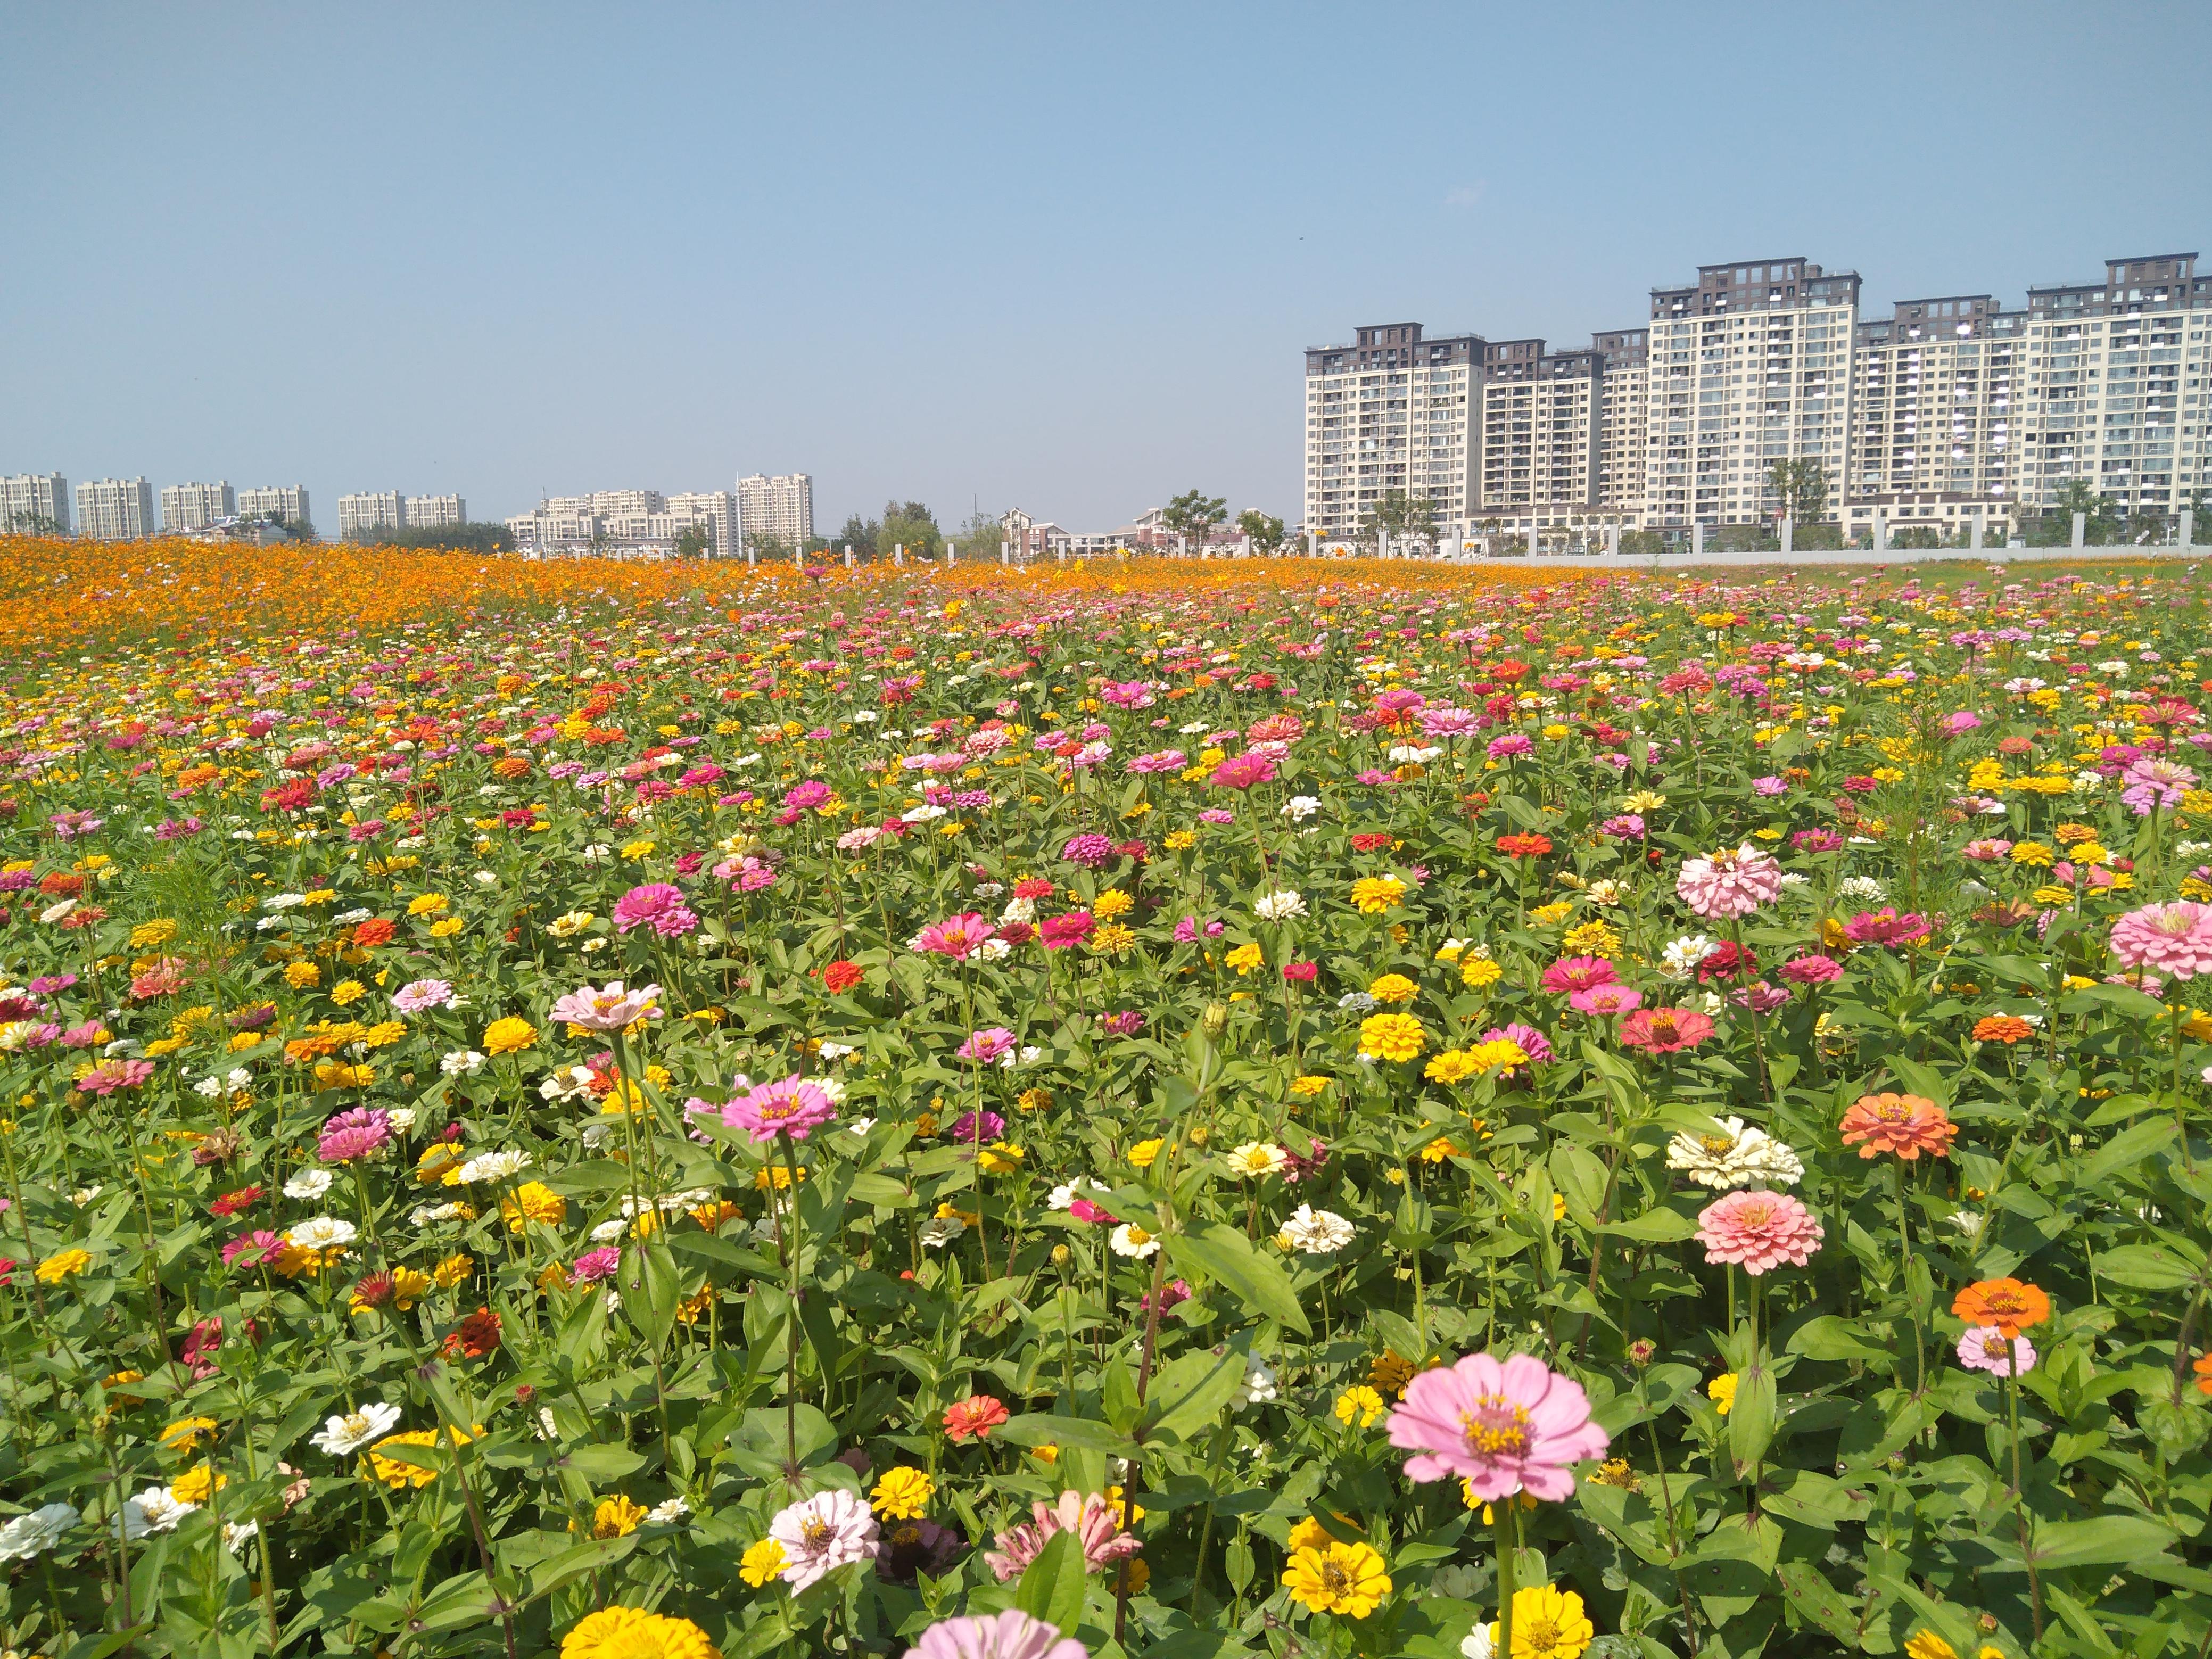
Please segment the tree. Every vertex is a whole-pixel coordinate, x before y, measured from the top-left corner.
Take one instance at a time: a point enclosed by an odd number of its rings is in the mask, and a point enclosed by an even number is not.
[[[471,521],[456,525],[397,530],[380,533],[375,538],[383,544],[410,549],[465,551],[483,555],[512,553],[515,548],[513,533],[504,523]]]
[[[2089,544],[2106,544],[2116,538],[2122,530],[2122,520],[2117,501],[2111,496],[2099,494],[2087,480],[2076,479],[2069,482],[2059,493],[2048,515],[2058,520],[2057,527],[2064,531],[2063,539],[2070,541],[2072,515],[2077,513],[2086,514],[2085,542]]]
[[[894,547],[903,546],[908,556],[933,561],[940,556],[945,538],[931,509],[920,501],[887,501],[875,541],[877,557],[888,560]]]
[[[674,551],[677,557],[684,559],[704,558],[711,550],[712,535],[708,526],[699,524],[690,524],[679,530],[674,538]]]
[[[1271,554],[1279,550],[1285,540],[1285,527],[1283,520],[1266,514],[1256,508],[1248,508],[1239,514],[1237,522],[1239,532],[1249,538],[1254,550],[1264,554]]]
[[[795,550],[793,544],[770,532],[757,532],[745,535],[744,540],[746,552],[753,558],[763,562],[775,563],[788,561],[793,557]]]
[[[65,533],[57,520],[47,515],[32,513],[18,513],[12,516],[7,527],[11,533],[39,537],[58,537]]]
[[[1172,499],[1162,513],[1162,526],[1168,533],[1188,537],[1194,546],[1202,546],[1207,536],[1227,519],[1225,498],[1208,498],[1194,489]]]
[[[843,546],[851,545],[857,556],[873,557],[881,529],[880,522],[873,520],[863,520],[857,513],[849,515],[842,529],[830,538],[830,550],[841,550]]]
[[[1401,489],[1389,489],[1367,510],[1370,525],[1378,532],[1389,533],[1394,539],[1405,537],[1428,538],[1434,535],[1437,504],[1425,495],[1410,495]]]
[[[1781,512],[1796,525],[1819,524],[1826,518],[1831,481],[1825,465],[1818,457],[1776,460],[1768,470],[1768,483],[1781,502]]]
[[[977,508],[950,538],[958,553],[971,560],[981,559],[995,560],[1006,533],[1003,522],[1003,515],[989,514]]]

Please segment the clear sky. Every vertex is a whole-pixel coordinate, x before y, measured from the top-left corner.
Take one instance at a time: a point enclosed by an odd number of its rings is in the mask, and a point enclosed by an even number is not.
[[[325,534],[349,490],[460,491],[478,519],[527,510],[542,490],[726,488],[740,471],[811,471],[820,526],[912,496],[950,521],[1015,505],[1080,530],[1106,529],[1192,485],[1295,520],[1299,511],[1302,349],[1377,320],[1573,343],[1646,317],[1648,290],[1709,263],[1790,254],[1864,273],[1866,305],[2100,276],[2104,258],[2212,247],[2212,176],[2203,149],[2212,5],[2105,0],[2012,3],[1011,6],[102,3],[23,4],[7,12],[11,69],[0,116],[9,201],[0,239],[0,471],[309,485]]]

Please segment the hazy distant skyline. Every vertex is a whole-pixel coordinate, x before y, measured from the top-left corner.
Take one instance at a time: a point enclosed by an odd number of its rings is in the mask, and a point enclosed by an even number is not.
[[[2106,258],[2212,247],[2212,185],[2189,156],[2212,49],[2212,8],[2191,4],[1754,6],[998,8],[118,5],[15,8],[10,91],[0,111],[12,201],[0,266],[0,471],[309,486],[319,528],[335,534],[341,493],[462,494],[477,519],[524,512],[545,491],[730,489],[741,472],[811,472],[820,531],[893,498],[924,500],[950,525],[979,502],[1098,530],[1193,486],[1295,520],[1300,509],[1301,350],[1382,320],[1570,344],[1645,320],[1647,291],[1709,262],[1799,256],[1865,276],[1864,315],[1909,297],[1990,292],[2016,306],[2028,283],[2098,277]]]

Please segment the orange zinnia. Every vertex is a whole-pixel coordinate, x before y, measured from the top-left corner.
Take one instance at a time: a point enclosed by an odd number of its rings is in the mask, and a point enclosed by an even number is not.
[[[2026,1020],[2015,1016],[2002,1015],[1980,1018],[1972,1029],[1972,1036],[1975,1042],[1997,1042],[2009,1046],[2031,1037],[2033,1029]]]
[[[2192,1369],[2199,1379],[2197,1385],[2199,1391],[2208,1395],[2212,1395],[2212,1353],[2195,1360]]]
[[[1993,1327],[2006,1339],[2017,1338],[2024,1328],[2042,1324],[2050,1319],[2051,1310],[2048,1295],[2038,1287],[2008,1277],[1976,1282],[1959,1292],[1953,1305],[1954,1315],[1973,1327]]]
[[[1871,1158],[1883,1152],[1891,1152],[1907,1161],[1917,1160],[1924,1150],[1932,1157],[1946,1157],[1957,1130],[1942,1109],[1929,1099],[1917,1096],[1884,1093],[1863,1096],[1846,1110],[1841,1123],[1842,1140],[1847,1146],[1859,1144],[1861,1158]]]

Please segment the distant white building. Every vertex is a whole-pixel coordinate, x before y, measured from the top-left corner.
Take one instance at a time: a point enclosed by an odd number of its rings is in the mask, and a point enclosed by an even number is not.
[[[240,517],[247,520],[282,520],[286,525],[296,526],[312,523],[308,490],[302,485],[248,488],[237,492],[237,508]]]
[[[213,483],[191,483],[163,486],[159,492],[161,526],[166,532],[179,532],[204,529],[218,520],[238,516],[238,504],[234,491],[227,480]]]
[[[0,531],[50,527],[66,533],[71,526],[69,487],[64,476],[57,472],[46,475],[16,475],[0,478]]]
[[[737,490],[741,535],[745,538],[771,537],[793,546],[802,546],[815,534],[811,475],[795,473],[778,476],[752,475],[738,478]]]
[[[693,538],[686,532],[702,536],[708,556],[730,556],[738,551],[739,500],[732,491],[665,494],[653,489],[623,489],[545,499],[536,511],[507,520],[519,551],[537,556],[571,556],[592,552],[672,556]]]
[[[405,527],[405,498],[398,492],[362,492],[338,497],[339,532],[343,538],[383,531],[396,531]]]
[[[76,517],[81,534],[97,539],[135,539],[147,538],[157,526],[154,494],[147,480],[143,476],[134,480],[110,479],[82,482],[76,486]]]
[[[402,497],[403,527],[410,530],[436,529],[460,526],[467,521],[465,499],[455,494],[449,495]]]

